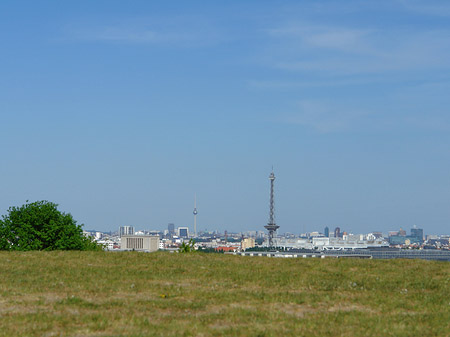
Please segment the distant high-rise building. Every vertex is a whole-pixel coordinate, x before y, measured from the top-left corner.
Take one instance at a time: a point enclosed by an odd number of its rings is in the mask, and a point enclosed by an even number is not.
[[[188,238],[189,234],[189,230],[188,227],[178,227],[178,236],[182,238]]]
[[[329,237],[329,228],[327,225],[324,230],[324,233],[325,237]]]
[[[341,237],[340,228],[341,227],[336,227],[334,233],[334,237],[337,238]]]
[[[423,229],[417,228],[415,225],[411,230],[411,236],[414,237],[418,238],[421,241],[419,242],[423,242]]]
[[[243,238],[241,242],[241,249],[245,251],[246,249],[255,247],[255,242],[254,238]]]
[[[401,228],[400,229],[398,233],[398,236],[406,236],[406,231]]]
[[[173,236],[175,233],[175,227],[173,223],[169,223],[168,226],[168,232],[170,236]]]
[[[423,240],[413,236],[408,236],[398,235],[396,236],[390,236],[389,239],[389,243],[392,245],[402,245],[407,244],[405,245],[416,244],[421,244]]]
[[[121,226],[119,229],[119,233],[120,237],[124,235],[134,235],[135,233],[134,227],[132,226]]]

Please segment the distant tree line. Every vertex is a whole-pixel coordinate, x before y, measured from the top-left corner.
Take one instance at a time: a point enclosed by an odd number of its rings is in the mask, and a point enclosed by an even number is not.
[[[197,251],[199,252],[208,253],[223,253],[223,250],[217,250],[214,248],[208,248],[199,246]]]

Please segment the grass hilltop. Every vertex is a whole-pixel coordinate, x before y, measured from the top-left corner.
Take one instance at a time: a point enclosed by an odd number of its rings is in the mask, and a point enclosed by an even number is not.
[[[164,252],[153,253],[69,252],[0,252],[0,336],[425,336],[450,336],[450,263],[418,260],[294,259],[234,256],[215,254],[172,254]]]

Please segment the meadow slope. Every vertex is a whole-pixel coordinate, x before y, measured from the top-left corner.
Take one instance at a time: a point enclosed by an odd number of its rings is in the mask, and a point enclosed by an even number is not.
[[[131,252],[0,252],[0,336],[420,336],[450,336],[450,262],[414,260],[304,259],[289,259],[194,253],[184,254],[160,252],[150,254]]]

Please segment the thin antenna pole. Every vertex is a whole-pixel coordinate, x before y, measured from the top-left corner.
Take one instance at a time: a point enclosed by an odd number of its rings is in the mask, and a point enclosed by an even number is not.
[[[196,192],[194,195],[194,208],[193,212],[194,216],[194,237],[197,237],[197,223],[196,219],[198,212],[196,206]]]

